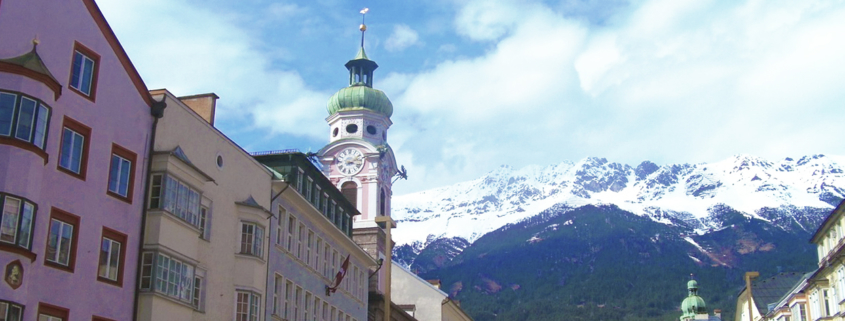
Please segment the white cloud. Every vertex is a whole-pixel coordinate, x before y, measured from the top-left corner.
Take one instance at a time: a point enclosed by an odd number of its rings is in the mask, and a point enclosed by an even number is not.
[[[395,25],[392,33],[385,42],[385,49],[392,52],[401,51],[413,45],[419,44],[419,36],[417,32],[405,24]]]
[[[492,42],[494,46],[480,57],[445,61],[430,70],[414,75],[404,75],[393,97],[395,108],[393,142],[400,160],[410,169],[412,182],[406,188],[397,183],[397,192],[433,187],[477,177],[498,165],[547,164],[597,155],[634,165],[645,158],[662,163],[710,161],[744,152],[774,159],[814,153],[844,153],[838,139],[845,116],[840,110],[845,98],[840,86],[845,82],[845,42],[845,6],[833,1],[757,1],[735,2],[652,0],[619,12],[608,26],[590,26],[570,20],[536,4],[519,6],[509,1],[473,1],[466,3],[455,18],[456,32],[472,40]]]
[[[330,94],[309,88],[296,71],[273,68],[271,58],[279,54],[261,50],[260,37],[231,19],[226,14],[202,7],[194,7],[183,1],[173,0],[126,1],[100,0],[98,4],[147,84],[151,88],[167,88],[176,95],[187,95],[212,91],[220,96],[217,119],[244,120],[273,133],[285,133],[318,139],[323,138],[324,116],[315,106],[324,106]],[[273,15],[286,15],[303,9],[293,5],[279,5],[270,7]]]

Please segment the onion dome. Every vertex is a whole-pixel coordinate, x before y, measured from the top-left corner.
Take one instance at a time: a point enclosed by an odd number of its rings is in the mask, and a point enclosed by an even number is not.
[[[689,280],[687,285],[689,292],[688,297],[682,301],[681,310],[684,317],[693,317],[698,314],[708,314],[705,301],[701,297],[697,295],[698,288],[697,281],[693,280]]]
[[[373,76],[373,71],[379,66],[373,61],[368,59],[362,46],[355,58],[346,63],[346,67],[349,71],[349,86],[341,89],[330,98],[327,104],[327,110],[329,115],[333,115],[343,110],[370,110],[381,114],[387,117],[391,117],[393,112],[393,106],[386,94],[380,90],[372,88]]]

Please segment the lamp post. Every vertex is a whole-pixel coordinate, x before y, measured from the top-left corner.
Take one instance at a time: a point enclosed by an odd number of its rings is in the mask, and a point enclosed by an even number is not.
[[[749,320],[754,321],[753,316],[753,300],[752,293],[751,280],[759,276],[759,272],[754,271],[750,272],[746,272],[745,275],[746,287],[748,299],[749,309],[748,307],[749,315]]]

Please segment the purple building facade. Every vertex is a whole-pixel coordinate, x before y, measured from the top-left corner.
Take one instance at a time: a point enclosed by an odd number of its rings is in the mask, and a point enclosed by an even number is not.
[[[137,259],[140,242],[148,153],[154,119],[151,111],[161,106],[152,100],[146,87],[93,0],[0,0],[0,209],[0,269],[3,273],[0,283],[0,320],[132,320],[135,299]]]

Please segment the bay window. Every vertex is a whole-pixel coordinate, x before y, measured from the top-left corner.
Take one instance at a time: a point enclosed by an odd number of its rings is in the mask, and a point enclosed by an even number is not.
[[[237,298],[236,306],[235,321],[258,321],[260,318],[259,314],[260,310],[260,296],[252,291],[246,291],[238,290],[236,293],[236,300]]]
[[[0,206],[2,206],[2,216],[0,216],[0,242],[24,249],[30,251],[32,232],[34,217],[38,206],[24,198],[18,197],[10,194],[0,193]]]
[[[24,306],[8,301],[0,301],[0,320],[7,321],[21,321],[23,317]]]
[[[200,218],[201,211],[200,200],[200,193],[183,182],[168,174],[153,174],[151,181],[149,205],[150,209],[161,209],[170,213],[203,231],[208,228]]]
[[[49,120],[51,112],[50,108],[37,99],[25,95],[12,92],[0,91],[0,136],[4,136],[12,138],[34,145],[37,149],[44,150]]]
[[[198,278],[196,276],[200,274],[195,266],[182,260],[166,254],[155,252],[146,252],[142,254],[142,265],[139,286],[141,291],[152,291],[172,298],[181,301],[198,309],[201,300],[195,296],[202,292],[202,277]]]
[[[240,254],[245,254],[259,257],[263,257],[263,240],[264,228],[257,224],[248,222],[241,222],[241,243]]]

